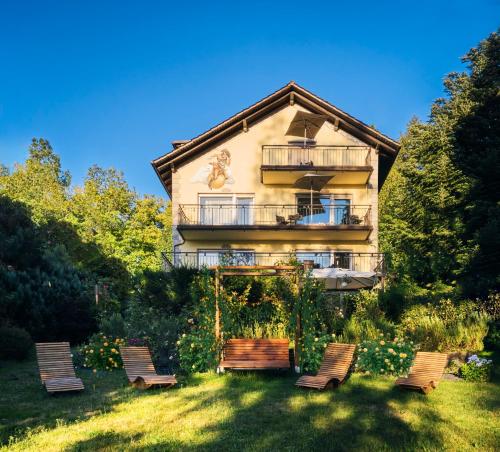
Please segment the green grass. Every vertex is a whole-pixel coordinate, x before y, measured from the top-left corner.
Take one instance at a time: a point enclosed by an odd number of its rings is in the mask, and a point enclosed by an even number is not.
[[[86,371],[79,372],[87,389],[82,393],[50,396],[40,387],[35,361],[18,364],[2,363],[0,370],[0,445],[0,450],[66,451],[95,450],[323,450],[466,450],[470,449],[493,450],[500,444],[500,391],[497,383],[479,384],[443,381],[437,390],[427,396],[394,388],[393,379],[367,377],[355,374],[339,389],[322,393],[294,388],[295,376],[290,374],[238,373],[196,375],[182,382],[182,387],[168,390],[152,390],[141,392],[128,386],[121,371],[96,375]]]

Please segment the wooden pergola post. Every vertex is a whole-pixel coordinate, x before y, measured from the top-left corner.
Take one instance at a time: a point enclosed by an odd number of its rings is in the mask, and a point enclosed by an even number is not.
[[[215,336],[217,340],[220,338],[220,315],[219,300],[221,280],[220,281],[221,277],[218,267],[215,272]]]

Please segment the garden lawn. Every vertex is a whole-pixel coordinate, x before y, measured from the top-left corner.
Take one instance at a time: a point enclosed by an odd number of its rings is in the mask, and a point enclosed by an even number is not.
[[[427,396],[393,387],[394,378],[374,378],[355,374],[339,389],[326,393],[294,388],[295,375],[270,373],[227,373],[221,377],[214,374],[196,375],[181,381],[183,386],[168,390],[158,389],[141,392],[128,386],[123,371],[95,375],[88,371],[79,371],[87,389],[81,393],[50,396],[40,387],[35,361],[20,364],[0,363],[0,445],[0,450],[30,450],[47,452],[53,450],[283,450],[440,450],[495,449],[500,443],[500,388],[496,383],[479,384],[443,381],[437,390]]]

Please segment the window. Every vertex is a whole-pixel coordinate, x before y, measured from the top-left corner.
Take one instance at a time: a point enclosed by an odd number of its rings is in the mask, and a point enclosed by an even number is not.
[[[353,270],[352,269],[353,264],[352,259],[352,253],[343,251],[342,252],[336,251],[338,252],[334,252],[333,259],[333,267],[337,268]]]
[[[352,253],[349,251],[336,251],[333,250],[329,251],[323,251],[319,252],[311,251],[296,251],[296,257],[298,261],[302,262],[306,260],[310,260],[314,262],[314,268],[329,268],[353,269],[353,264]]]
[[[255,265],[255,252],[252,250],[241,250],[225,249],[223,250],[198,250],[198,267],[200,268],[204,266],[211,267],[209,266],[225,265],[229,266],[240,265]]]
[[[201,225],[246,225],[253,224],[253,197],[249,196],[228,195],[226,196],[200,196],[199,220]]]
[[[296,253],[296,257],[298,261],[303,262],[306,260],[310,260],[314,262],[314,268],[326,268],[330,266],[332,261],[332,254],[330,251],[324,252],[303,251]]]
[[[314,192],[311,206],[311,196],[303,194],[297,195],[297,206],[298,212],[302,217],[301,224],[329,224],[334,225],[349,224],[350,214],[350,207],[351,203],[350,199],[344,198],[335,198],[330,195],[321,195]]]

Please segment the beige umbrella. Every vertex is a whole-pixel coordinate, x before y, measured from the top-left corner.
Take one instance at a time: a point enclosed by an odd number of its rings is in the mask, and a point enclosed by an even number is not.
[[[298,111],[291,123],[285,135],[304,137],[304,146],[305,146],[307,139],[313,139],[316,135],[324,123],[327,118],[327,116],[302,111]]]
[[[308,173],[301,177],[294,183],[293,187],[297,188],[306,189],[310,189],[310,210],[311,216],[310,221],[312,221],[313,205],[313,192],[315,191],[319,192],[332,179],[333,175],[321,175],[313,173]]]

